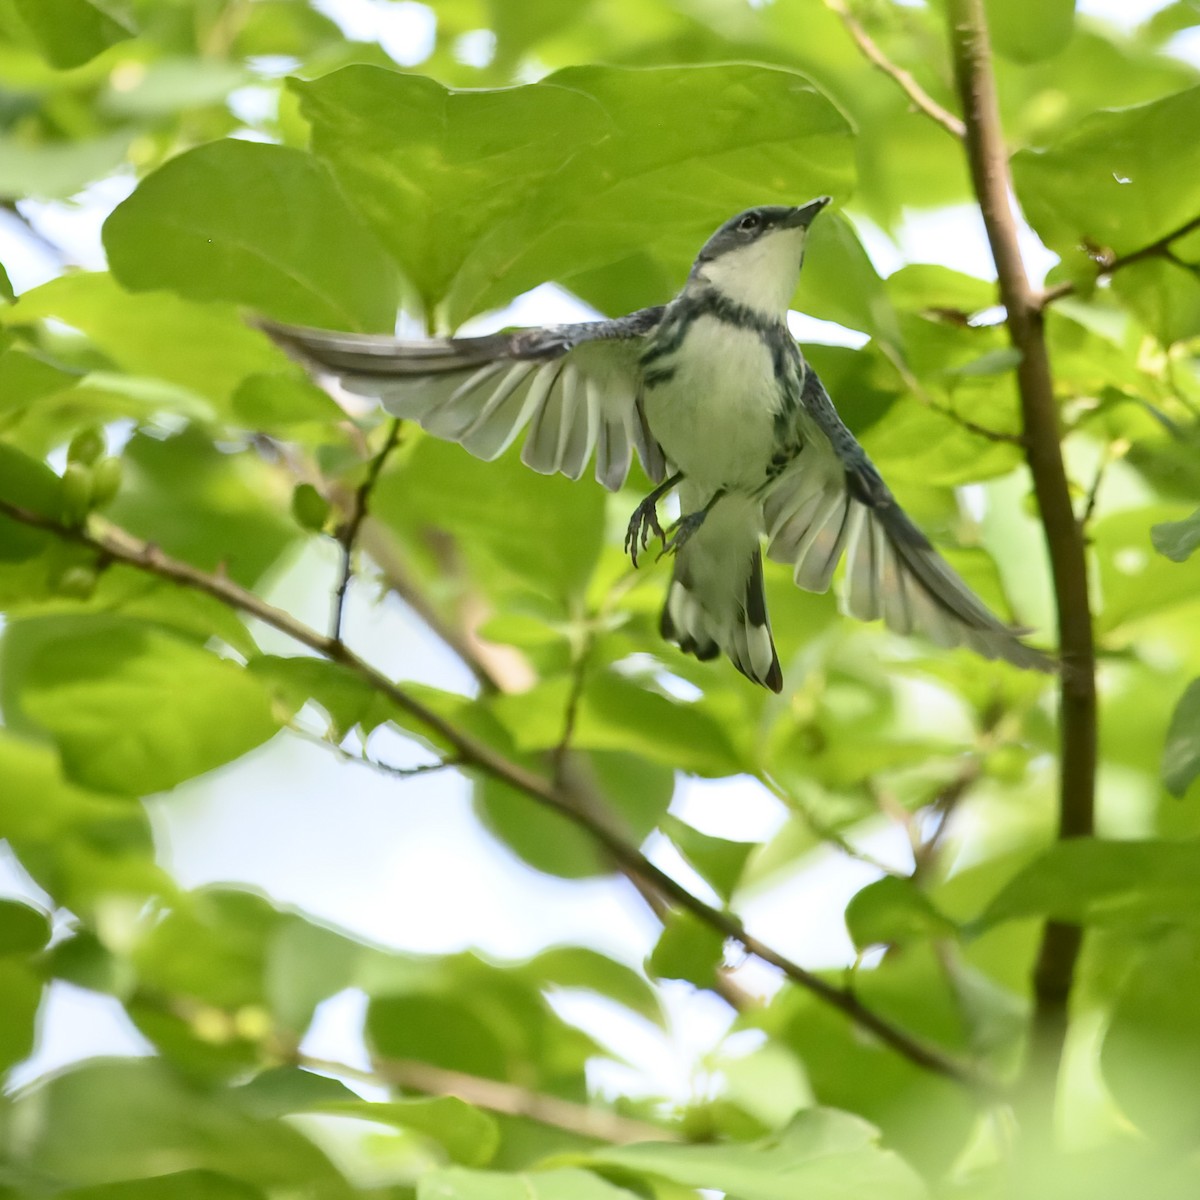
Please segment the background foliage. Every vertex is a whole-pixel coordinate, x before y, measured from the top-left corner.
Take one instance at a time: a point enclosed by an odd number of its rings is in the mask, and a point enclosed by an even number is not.
[[[1178,0],[1126,35],[1074,13],[1071,0],[990,2],[999,92],[1020,209],[1054,257],[1045,325],[1077,511],[1085,523],[1102,665],[1098,839],[1056,844],[1054,695],[1050,682],[856,626],[773,570],[767,581],[788,687],[779,699],[666,648],[655,632],[664,570],[630,571],[619,538],[644,479],[618,496],[525,472],[513,454],[489,466],[361,409],[342,410],[242,319],[247,307],[286,320],[369,330],[457,328],[547,280],[614,314],[670,296],[706,233],[739,207],[833,193],[836,213],[818,223],[796,308],[844,328],[810,353],[845,415],[905,504],[991,604],[1051,637],[1054,611],[1019,433],[1013,355],[988,280],[920,260],[879,270],[880,249],[922,213],[974,202],[961,145],[865,59],[836,3],[705,4],[696,0],[450,0],[397,6],[434,33],[387,53],[300,0],[0,0],[0,191],[15,221],[64,198],[104,211],[105,272],[62,268],[18,297],[0,267],[0,830],[12,854],[12,898],[0,901],[0,1066],[17,1069],[0,1105],[0,1195],[98,1200],[356,1196],[676,1200],[703,1188],[741,1198],[993,1196],[1016,1180],[1020,1196],[1193,1196],[1200,1185],[1200,789],[1200,373],[1200,73],[1169,50],[1200,9]],[[465,953],[415,955],[368,944],[243,887],[191,887],[172,876],[158,812],[177,788],[275,740],[317,740],[346,759],[461,766],[497,851],[567,880],[630,876],[663,930],[647,960],[565,943],[518,962]],[[860,958],[853,971],[754,970],[730,913],[812,863],[823,845],[868,871],[844,918]],[[714,992],[734,1013],[728,1035],[705,1049],[690,1097],[598,1086],[596,1064],[637,1050],[583,1031],[557,999],[588,991],[642,1023],[665,1024],[675,981]],[[1026,1050],[1033,959],[1046,918],[1085,926],[1052,1146],[1029,1104]],[[50,986],[113,997],[145,1042],[142,1056],[90,1058],[38,1079],[22,1073]],[[856,6],[874,44],[942,106],[956,108],[942,3]],[[714,836],[678,800],[688,776],[766,790],[785,813],[763,844]],[[350,594],[406,606],[429,630],[388,649],[346,628],[362,659],[325,631],[343,554],[355,569]],[[363,1065],[320,1062],[306,1041],[323,1002],[350,989],[365,997]],[[877,871],[863,838],[885,826],[912,841],[906,866]],[[432,684],[412,663],[433,634],[467,667]],[[709,907],[680,900],[632,849],[643,844]],[[312,868],[352,881],[355,863],[330,859]],[[264,594],[310,623],[274,619]],[[401,930],[427,920],[418,908],[392,915]],[[344,789],[368,767],[346,761]]]

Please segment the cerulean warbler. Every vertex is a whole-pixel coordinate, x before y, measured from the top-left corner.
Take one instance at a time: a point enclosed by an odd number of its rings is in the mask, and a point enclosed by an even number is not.
[[[844,553],[849,557],[844,601],[852,616],[879,619],[900,635],[919,632],[943,647],[966,645],[984,656],[1044,670],[1053,664],[988,610],[902,511],[790,335],[786,321],[812,221],[830,200],[822,197],[799,207],[767,206],[750,209],[724,223],[702,248],[681,291],[670,303],[615,318],[467,338],[408,341],[382,336],[332,332],[262,321],[265,331],[320,373],[335,376],[346,390],[380,399],[388,411],[491,461],[525,431],[521,459],[536,471],[579,479],[594,454],[596,479],[612,491],[623,486],[634,450],[657,487],[632,514],[626,544],[635,564],[651,533],[663,537],[654,504],[677,485],[682,515],[664,546],[674,554],[674,572],[661,621],[662,635],[703,660],[724,652],[747,678],[779,692],[783,681],[765,602],[760,541],[771,559],[789,564],[800,588],[825,592]]]

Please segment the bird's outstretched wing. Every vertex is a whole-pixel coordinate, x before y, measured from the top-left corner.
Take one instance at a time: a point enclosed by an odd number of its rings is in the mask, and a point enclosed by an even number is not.
[[[433,436],[458,442],[474,455],[489,461],[499,456],[527,428],[521,459],[537,472],[580,478],[594,453],[596,479],[612,491],[623,485],[635,450],[650,478],[657,483],[665,476],[664,455],[647,427],[642,409],[639,359],[644,337],[658,324],[664,309],[651,307],[618,319],[562,325],[460,339],[400,340],[385,336],[334,332],[259,319],[258,325],[280,345],[317,372],[336,377],[347,391],[378,399],[391,414],[416,421]]]
[[[1024,668],[1054,670],[1054,660],[1019,640],[1019,633],[991,613],[902,510],[860,446],[838,416],[818,376],[809,368],[804,380],[802,398],[803,424],[809,426],[801,451],[769,489],[763,501],[769,558],[792,565],[796,584],[809,591],[828,591],[838,561],[847,554],[846,606],[852,615],[866,621],[881,618],[890,629],[904,636],[916,632],[945,647],[965,645],[989,659],[1002,659]]]

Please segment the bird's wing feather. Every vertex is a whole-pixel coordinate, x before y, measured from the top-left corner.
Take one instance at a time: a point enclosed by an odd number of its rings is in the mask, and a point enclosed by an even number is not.
[[[846,605],[851,615],[864,620],[882,619],[889,628],[900,634],[920,633],[942,647],[967,646],[986,657],[1003,659],[1020,667],[1051,670],[1054,660],[1019,640],[1018,632],[991,613],[905,514],[862,449],[837,414],[821,382],[810,367],[804,377],[800,418],[802,448],[763,496],[769,558],[792,565],[797,585],[811,591],[828,591],[838,561],[847,554]]]
[[[458,442],[478,458],[495,459],[527,429],[521,459],[543,475],[559,472],[578,480],[594,455],[596,479],[613,491],[624,483],[635,451],[653,482],[665,477],[664,455],[647,427],[641,404],[640,350],[643,338],[660,322],[662,308],[641,310],[620,319],[535,328],[474,338],[409,340],[366,334],[343,333],[260,320],[257,324],[274,340],[317,373],[334,376],[347,391],[378,399],[391,414],[416,421],[433,436]]]

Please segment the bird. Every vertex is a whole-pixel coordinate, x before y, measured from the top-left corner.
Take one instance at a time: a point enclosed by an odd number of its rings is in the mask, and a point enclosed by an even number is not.
[[[385,410],[488,461],[497,458],[523,434],[521,460],[535,471],[580,479],[593,457],[595,479],[611,491],[623,487],[635,453],[655,487],[633,511],[624,542],[634,566],[655,537],[674,564],[659,627],[663,638],[704,662],[724,653],[749,680],[779,693],[784,683],[766,604],[762,555],[790,567],[796,585],[811,592],[829,591],[838,562],[845,558],[844,606],[856,619],[881,620],[898,635],[920,634],[942,648],[961,646],[1023,668],[1052,671],[1054,661],[990,611],[909,519],[846,424],[788,329],[787,318],[813,221],[831,201],[824,195],[799,206],[761,205],[726,220],[703,245],[680,292],[668,303],[614,318],[527,328],[481,336],[404,340],[382,335],[332,331],[257,318],[259,327],[323,381],[380,401]],[[681,517],[666,531],[659,521],[656,504],[677,488]]]

